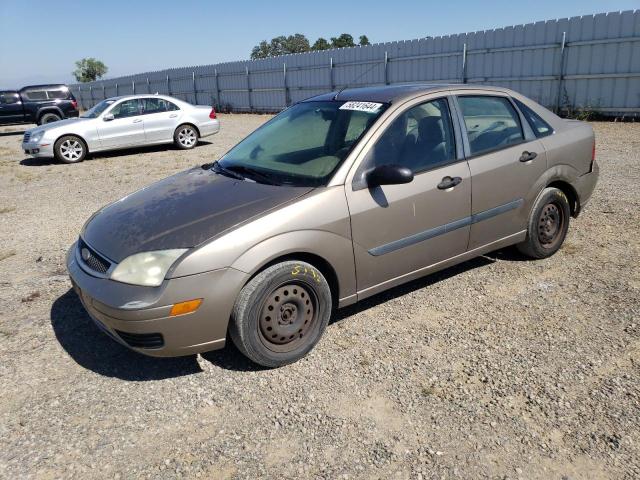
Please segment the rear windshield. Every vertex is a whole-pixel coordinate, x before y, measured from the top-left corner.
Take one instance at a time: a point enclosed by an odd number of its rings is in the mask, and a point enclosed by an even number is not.
[[[268,177],[273,183],[304,186],[317,186],[325,184],[364,134],[388,106],[384,104],[367,102],[314,101],[299,103],[282,112],[243,140],[226,154],[219,162],[220,166],[251,178],[254,171],[259,179]]]

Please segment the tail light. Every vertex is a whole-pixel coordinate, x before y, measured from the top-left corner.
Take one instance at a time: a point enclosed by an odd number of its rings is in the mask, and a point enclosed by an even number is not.
[[[77,110],[78,108],[78,104],[76,100],[74,99],[72,99],[71,102],[73,109]]]
[[[216,112],[214,107],[213,106],[209,115],[209,118],[212,119],[216,119],[217,117]]]

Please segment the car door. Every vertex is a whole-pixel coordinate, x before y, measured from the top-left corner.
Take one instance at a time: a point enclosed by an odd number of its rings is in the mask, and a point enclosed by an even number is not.
[[[19,94],[16,92],[7,91],[3,92],[0,92],[0,123],[7,123],[20,122],[24,120],[23,109],[22,103]]]
[[[174,104],[166,100],[155,97],[141,98],[143,111],[145,136],[146,141],[150,143],[159,142],[168,142],[172,141],[174,132],[178,124],[180,112],[179,108]]]
[[[424,102],[414,102],[395,117],[371,147],[354,175],[354,182],[345,188],[351,219],[358,288],[359,295],[367,296],[416,271],[466,252],[469,234],[468,221],[471,209],[471,187],[469,170],[461,150],[456,149],[456,138],[460,134],[453,121],[449,102],[446,97]],[[411,168],[415,177],[410,183],[369,188],[362,180],[372,168],[387,164],[397,164]]]
[[[485,94],[461,93],[456,97],[464,134],[464,143],[472,179],[472,220],[469,249],[473,249],[522,232],[526,229],[529,209],[535,197],[534,186],[546,169],[546,156],[544,148],[517,110],[509,97],[505,95],[489,95]]]
[[[116,148],[143,144],[145,140],[144,124],[138,99],[128,99],[117,103],[104,113],[98,120],[97,128],[101,144],[103,148]]]

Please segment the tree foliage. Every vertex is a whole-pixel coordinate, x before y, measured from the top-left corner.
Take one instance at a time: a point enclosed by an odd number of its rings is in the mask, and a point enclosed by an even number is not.
[[[91,57],[89,58],[84,58],[75,62],[76,68],[73,73],[77,81],[82,83],[94,81],[103,77],[108,72],[108,67],[103,62]]]
[[[251,59],[256,59],[272,57],[294,53],[302,53],[312,51],[318,51],[336,48],[354,47],[356,44],[352,35],[344,33],[337,37],[331,37],[331,42],[322,37],[318,38],[312,46],[304,34],[297,33],[293,35],[273,37],[270,41],[263,40],[251,50]],[[363,46],[370,45],[369,38],[365,35],[359,36],[359,45]]]

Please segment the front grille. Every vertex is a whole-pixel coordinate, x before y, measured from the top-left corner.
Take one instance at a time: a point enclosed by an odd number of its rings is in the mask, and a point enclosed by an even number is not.
[[[102,274],[106,274],[111,266],[110,262],[101,256],[90,247],[80,238],[78,244],[78,248],[80,253],[80,257],[86,266],[95,271]]]
[[[23,140],[26,143],[28,143],[30,139],[31,135],[31,133],[29,132],[25,132]]]
[[[130,346],[135,348],[154,349],[160,348],[164,346],[164,342],[162,334],[158,333],[140,334],[123,332],[118,330],[115,330],[118,336],[126,343]]]

